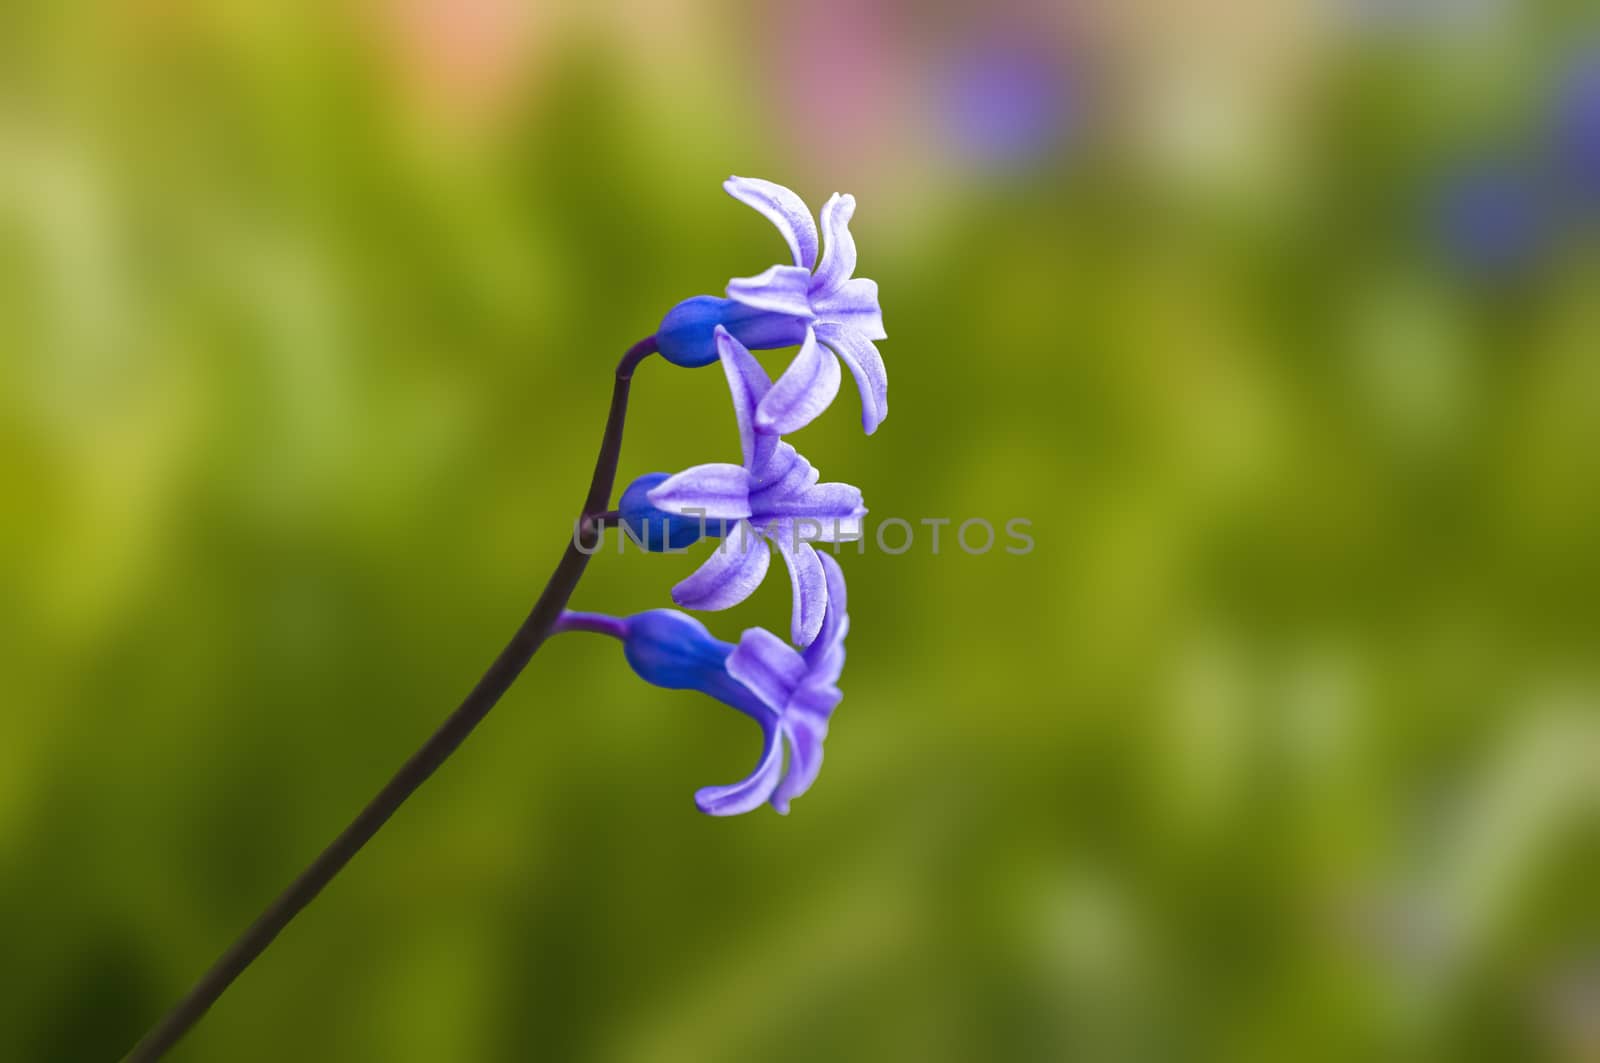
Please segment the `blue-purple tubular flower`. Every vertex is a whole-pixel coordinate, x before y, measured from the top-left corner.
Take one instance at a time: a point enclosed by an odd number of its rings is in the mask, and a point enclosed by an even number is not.
[[[819,474],[793,447],[759,426],[758,410],[776,387],[748,350],[719,325],[714,335],[733,398],[744,460],[742,464],[713,463],[696,466],[667,478],[644,492],[653,513],[726,524],[708,531],[726,532],[726,539],[706,562],[672,590],[674,601],[683,608],[721,610],[745,601],[765,577],[771,556],[762,537],[778,550],[788,566],[793,592],[791,635],[795,645],[805,646],[818,636],[827,602],[828,586],[821,560],[811,543],[850,541],[859,538],[865,509],[859,489],[844,483],[819,483]]]
[[[757,721],[764,738],[757,768],[746,779],[730,785],[701,788],[694,797],[703,813],[721,816],[748,813],[768,801],[780,813],[787,814],[791,800],[805,793],[817,778],[831,715],[843,696],[837,685],[845,659],[843,642],[848,632],[845,583],[837,562],[824,555],[822,562],[828,589],[828,604],[817,639],[802,653],[761,627],[746,630],[736,646],[714,638],[699,621],[673,610],[655,610],[623,619],[595,614],[565,612],[557,626],[558,631],[588,630],[621,639],[629,665],[647,682],[664,688],[699,690]]]
[[[770,313],[743,305],[730,299],[703,295],[682,301],[665,316],[657,332],[657,341],[661,354],[676,364],[687,367],[707,366],[718,359],[713,333],[718,326],[723,327],[748,347],[754,349],[772,349],[799,345],[810,331],[810,322],[803,318]]]
[[[809,210],[794,191],[760,179],[731,177],[723,184],[729,194],[764,214],[778,229],[790,249],[793,265],[776,265],[757,276],[729,281],[726,300],[704,295],[682,302],[665,317],[656,337],[662,354],[679,365],[699,366],[716,360],[715,329],[720,326],[748,348],[761,349],[801,345],[800,353],[766,396],[755,416],[760,428],[778,434],[797,431],[828,406],[839,389],[839,359],[851,370],[861,396],[863,429],[871,434],[887,415],[887,380],[883,360],[873,341],[886,339],[875,281],[853,277],[858,254],[848,226],[856,205],[853,196],[834,194],[820,213],[825,249]]]

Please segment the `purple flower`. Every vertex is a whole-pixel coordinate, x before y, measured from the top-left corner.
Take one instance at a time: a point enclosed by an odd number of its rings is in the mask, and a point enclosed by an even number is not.
[[[769,801],[780,814],[787,814],[791,800],[805,793],[817,778],[831,715],[843,696],[837,685],[845,659],[843,641],[848,631],[845,585],[840,567],[830,556],[820,558],[827,586],[827,605],[816,640],[800,652],[764,628],[746,629],[736,647],[713,637],[699,621],[673,610],[655,610],[623,619],[594,614],[564,613],[556,628],[560,631],[587,630],[622,639],[628,664],[647,682],[667,689],[696,689],[753,718],[762,729],[763,745],[757,768],[747,778],[735,784],[702,788],[695,795],[696,804],[705,814],[721,816],[743,814]]]
[[[822,208],[821,221],[827,247],[821,249],[817,227],[803,201],[791,190],[766,180],[732,177],[723,184],[728,193],[772,220],[789,247],[794,265],[777,265],[756,276],[729,281],[726,300],[702,295],[679,304],[664,319],[656,337],[661,354],[681,365],[704,365],[715,358],[714,331],[722,327],[742,343],[760,349],[801,344],[800,353],[766,395],[755,412],[755,424],[776,435],[799,430],[830,404],[842,378],[837,361],[842,359],[854,377],[861,395],[863,427],[870,435],[887,415],[887,380],[883,360],[873,341],[886,339],[875,281],[853,277],[858,253],[848,227],[855,208],[853,196],[834,194]]]
[[[810,543],[852,541],[859,537],[865,509],[859,489],[844,483],[819,483],[819,474],[793,447],[758,425],[760,407],[776,388],[750,352],[720,326],[714,336],[732,393],[744,459],[742,465],[715,463],[696,466],[660,481],[644,495],[659,518],[651,522],[665,528],[667,519],[689,517],[707,521],[706,535],[725,533],[725,540],[702,566],[672,589],[673,600],[683,608],[721,610],[743,602],[765,578],[771,555],[760,540],[768,539],[787,562],[793,591],[792,639],[799,646],[811,644],[822,624],[829,590],[821,558]],[[815,391],[798,397],[801,406],[826,401]],[[635,507],[632,519],[651,515]],[[804,348],[815,348],[817,340],[808,336]]]

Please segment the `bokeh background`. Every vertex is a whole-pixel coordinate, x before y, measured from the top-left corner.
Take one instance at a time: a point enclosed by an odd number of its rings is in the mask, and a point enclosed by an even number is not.
[[[675,302],[781,260],[776,234],[718,187],[731,172],[857,197],[861,272],[882,285],[893,404],[877,436],[861,437],[852,389],[797,441],[827,477],[860,483],[875,517],[1032,520],[1032,554],[932,552],[845,554],[855,626],[825,769],[791,814],[709,820],[692,810],[692,790],[744,776],[757,753],[753,727],[707,698],[645,687],[605,639],[555,639],[476,735],[225,997],[172,1058],[191,1061],[1600,1059],[1600,170],[1594,8],[1584,0],[1210,0],[1188,4],[418,0],[23,0],[0,11],[0,1059],[115,1060],[451,710],[522,617],[560,553],[587,481],[616,358]],[[639,372],[622,477],[736,455],[722,375],[655,364]],[[601,555],[574,602],[617,613],[656,607],[696,559]],[[786,619],[788,586],[774,578],[747,607],[706,618],[721,635]]]

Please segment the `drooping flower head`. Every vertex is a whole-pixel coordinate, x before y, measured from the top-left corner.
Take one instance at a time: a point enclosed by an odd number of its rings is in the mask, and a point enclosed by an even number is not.
[[[810,645],[822,625],[829,591],[821,558],[811,543],[852,541],[859,537],[865,509],[859,488],[843,483],[819,483],[819,473],[792,446],[759,426],[759,411],[777,388],[743,344],[719,326],[714,337],[732,394],[743,454],[743,464],[713,463],[696,466],[674,475],[652,474],[634,482],[624,496],[623,518],[645,539],[649,528],[666,529],[687,521],[705,521],[704,535],[725,535],[724,541],[696,571],[672,589],[673,601],[686,609],[721,610],[745,601],[762,581],[771,562],[767,541],[781,554],[788,568],[793,592],[791,635],[796,646]],[[824,390],[791,395],[790,404],[775,407],[788,417],[815,406]],[[816,338],[807,337],[805,347],[816,347]]]
[[[828,590],[826,611],[815,642],[801,652],[763,628],[747,629],[736,646],[715,638],[696,619],[672,610],[654,610],[626,618],[566,612],[556,630],[587,630],[620,638],[629,664],[642,679],[662,688],[698,690],[752,718],[760,727],[764,741],[757,767],[747,778],[735,784],[702,788],[694,795],[697,806],[708,815],[727,816],[749,812],[766,802],[785,815],[792,800],[808,791],[819,773],[831,715],[843,697],[837,685],[845,659],[844,640],[849,629],[843,574],[832,557],[822,556],[821,564]]]
[[[800,353],[772,387],[754,419],[762,429],[781,434],[798,430],[829,405],[837,391],[840,377],[837,360],[843,360],[853,376],[861,396],[863,429],[872,434],[887,415],[887,373],[874,341],[886,339],[876,282],[854,276],[858,253],[848,225],[856,206],[853,196],[834,194],[821,209],[824,248],[812,215],[798,195],[784,187],[761,179],[730,177],[723,185],[730,195],[760,212],[776,226],[789,248],[793,265],[776,265],[756,276],[729,281],[726,300],[704,295],[682,302],[666,315],[656,336],[660,351],[669,361],[688,366],[706,365],[718,357],[714,331],[720,326],[749,348],[762,349],[801,345]]]

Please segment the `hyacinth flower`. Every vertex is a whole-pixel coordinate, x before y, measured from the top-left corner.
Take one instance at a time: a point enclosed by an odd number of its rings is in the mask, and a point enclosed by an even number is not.
[[[718,359],[715,330],[722,327],[750,349],[768,349],[800,345],[800,351],[756,412],[756,423],[764,430],[780,434],[796,432],[820,411],[817,401],[799,403],[798,396],[824,397],[820,409],[830,404],[840,384],[839,360],[849,368],[861,396],[863,430],[871,435],[887,416],[887,381],[884,363],[874,341],[886,339],[876,281],[853,277],[858,253],[848,226],[855,209],[854,196],[834,194],[820,212],[825,248],[809,210],[797,194],[778,184],[760,179],[731,177],[723,185],[730,195],[760,212],[777,228],[791,251],[793,265],[776,265],[758,275],[729,281],[724,299],[704,295],[681,302],[666,315],[657,334],[662,355],[679,365],[704,366]]]
[[[830,246],[818,265],[818,234],[798,197],[777,185],[734,178],[725,187],[778,222],[794,250],[796,265],[730,284],[728,300],[690,300],[666,316],[671,325],[631,346],[615,367],[611,401],[590,483],[565,551],[525,619],[465,698],[342,831],[259,916],[124,1059],[135,1063],[159,1060],[473,732],[553,633],[575,630],[599,631],[622,640],[627,661],[640,676],[656,686],[700,690],[756,720],[764,738],[757,770],[738,784],[704,788],[695,797],[701,811],[718,816],[740,814],[769,801],[781,813],[816,780],[831,713],[839,702],[847,618],[844,580],[838,565],[809,544],[858,538],[864,509],[859,489],[843,483],[820,483],[816,470],[779,436],[821,415],[838,392],[843,358],[862,386],[865,425],[872,431],[886,410],[882,362],[871,342],[883,336],[874,282],[852,278],[856,254],[847,228],[854,200],[836,196],[822,212]],[[788,565],[794,594],[790,644],[762,628],[746,630],[737,645],[718,641],[696,620],[671,610],[655,610],[624,619],[567,609],[606,528],[621,525],[654,550],[678,550],[707,535],[725,540],[709,560],[672,590],[675,602],[688,608],[723,609],[744,600],[762,580],[775,547]],[[741,464],[710,464],[637,478],[611,509],[633,374],[658,352],[678,366],[721,362],[731,391],[742,450]],[[799,345],[799,353],[776,385],[745,346]],[[690,333],[703,327],[703,351]]]
[[[699,465],[670,476],[658,472],[634,482],[624,496],[620,517],[638,539],[659,549],[677,549],[706,534],[725,540],[697,570],[673,588],[671,597],[680,607],[699,610],[724,610],[745,601],[763,581],[770,563],[769,541],[787,564],[793,593],[791,636],[796,645],[805,646],[815,638],[823,622],[829,589],[819,554],[811,543],[853,541],[861,535],[861,519],[866,513],[859,488],[843,483],[819,483],[819,472],[789,444],[758,426],[758,411],[776,387],[746,347],[719,325],[714,335],[732,395],[743,455],[743,464],[717,463]],[[809,409],[827,402],[821,391],[792,396],[794,406]],[[807,336],[804,344],[815,347],[815,339]]]
[[[734,784],[701,788],[695,795],[696,806],[707,815],[728,816],[749,812],[768,802],[781,814],[788,814],[790,802],[805,793],[817,778],[831,715],[843,696],[837,685],[845,658],[843,642],[849,627],[843,574],[836,561],[824,555],[821,560],[828,589],[826,610],[816,639],[801,652],[764,628],[747,629],[736,646],[714,638],[698,620],[673,610],[654,610],[623,619],[594,613],[565,612],[555,630],[596,632],[621,640],[629,666],[645,681],[662,688],[698,690],[753,719],[761,729],[763,741],[757,768],[745,779]]]

